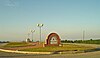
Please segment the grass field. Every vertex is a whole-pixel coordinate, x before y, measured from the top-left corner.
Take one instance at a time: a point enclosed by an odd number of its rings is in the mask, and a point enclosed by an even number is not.
[[[69,44],[64,44],[61,46],[53,46],[43,47],[29,48],[21,49],[21,51],[25,51],[38,52],[48,52],[61,51],[81,51],[85,50],[94,49],[94,47],[81,45]],[[6,48],[14,48],[26,46],[26,47],[30,45],[33,45],[28,43],[22,42],[11,42],[1,47]],[[42,44],[43,44],[43,43],[42,42]]]
[[[79,53],[77,54],[78,53],[74,54],[53,54],[47,55],[33,54],[25,54],[13,53],[9,53],[0,51],[0,58],[100,58],[100,51],[91,52],[87,53]],[[84,45],[80,44],[77,44],[79,45],[75,44],[71,43],[72,44],[68,43],[66,44],[62,45],[64,46],[58,47],[53,47],[55,46],[51,47],[48,47],[34,48],[23,49],[22,51],[29,51],[33,52],[31,51],[39,52],[37,51],[41,52],[54,51],[52,52],[56,51],[65,50],[71,50],[69,51],[74,50],[83,50],[92,49],[95,47],[91,47],[91,45],[82,44]],[[9,44],[5,45],[6,49],[8,47],[14,47],[12,46],[16,47],[29,45],[31,44],[19,42],[13,42],[11,43],[7,43]],[[97,47],[100,47],[100,46],[97,45]],[[92,46],[94,46],[93,44]]]
[[[85,50],[94,49],[94,47],[90,47],[77,45],[67,44],[66,44],[62,46],[57,46],[47,47],[35,48],[30,48],[21,50],[21,51],[25,51],[38,52],[48,52],[61,51],[81,51]]]

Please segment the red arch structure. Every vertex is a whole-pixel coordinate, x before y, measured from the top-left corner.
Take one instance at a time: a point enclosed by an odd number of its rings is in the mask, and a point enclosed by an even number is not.
[[[50,33],[52,34],[49,34],[46,40],[46,42],[45,46],[58,46],[62,43],[61,42],[59,35],[55,33]],[[52,37],[56,37],[56,42],[58,43],[54,44],[51,44],[50,42]]]

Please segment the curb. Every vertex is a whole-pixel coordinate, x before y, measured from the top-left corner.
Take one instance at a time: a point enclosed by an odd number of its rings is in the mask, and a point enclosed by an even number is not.
[[[0,51],[7,52],[17,53],[28,54],[53,54],[53,52],[29,52],[23,51],[19,51],[15,50],[17,51],[10,50],[0,49]]]

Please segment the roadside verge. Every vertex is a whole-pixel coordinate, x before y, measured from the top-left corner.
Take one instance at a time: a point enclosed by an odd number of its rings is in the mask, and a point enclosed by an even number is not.
[[[6,52],[17,53],[28,54],[52,54],[54,52],[29,52],[23,51],[19,51],[15,50],[17,51],[10,50],[0,49],[0,51]]]

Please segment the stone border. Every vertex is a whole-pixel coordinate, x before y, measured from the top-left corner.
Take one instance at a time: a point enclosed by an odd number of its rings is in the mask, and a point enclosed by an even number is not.
[[[23,51],[19,51],[15,50],[17,51],[10,50],[0,49],[0,51],[7,52],[17,53],[28,54],[53,54],[53,52],[29,52]]]

